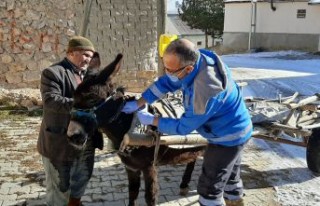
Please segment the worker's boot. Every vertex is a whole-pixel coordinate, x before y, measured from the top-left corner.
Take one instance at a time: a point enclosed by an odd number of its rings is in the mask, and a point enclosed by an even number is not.
[[[226,206],[244,206],[244,201],[241,197],[241,199],[235,200],[229,200],[225,199]]]
[[[82,198],[74,198],[70,197],[69,199],[68,206],[81,206],[81,204],[80,199]]]

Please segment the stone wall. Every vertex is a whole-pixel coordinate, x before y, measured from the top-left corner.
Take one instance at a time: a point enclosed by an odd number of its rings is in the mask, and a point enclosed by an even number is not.
[[[74,35],[79,35],[87,22],[87,28],[85,36],[91,39],[102,58],[103,66],[113,60],[117,53],[123,53],[124,57],[123,66],[116,80],[118,84],[127,87],[129,91],[136,92],[142,91],[145,87],[151,83],[157,74],[157,0],[92,0],[90,13],[88,13],[88,3],[91,0],[71,0],[67,1],[63,0],[1,0],[0,6],[0,87],[7,88],[39,88],[40,75],[42,70],[53,63],[58,61],[65,56],[66,48],[69,38]],[[86,21],[85,14],[89,14],[88,21]]]

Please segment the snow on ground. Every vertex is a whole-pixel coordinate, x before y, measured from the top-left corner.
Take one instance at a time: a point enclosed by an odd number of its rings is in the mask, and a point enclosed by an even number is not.
[[[248,83],[248,86],[244,87],[244,96],[250,96],[268,98],[278,98],[280,95],[285,96],[289,96],[296,92],[303,96],[309,96],[320,92],[320,56],[303,52],[291,51],[283,51],[279,52],[268,52],[241,54],[223,55],[222,59],[231,69],[233,77],[239,82],[244,81]],[[285,169],[290,171],[287,177],[282,175],[277,176],[275,171],[274,177],[269,177],[268,181],[270,181],[277,194],[278,202],[282,205],[320,205],[320,193],[319,188],[320,178],[315,176],[307,169],[306,156],[306,149],[302,147],[270,142],[254,139],[251,143],[263,150],[261,152],[270,152],[275,163],[268,166],[270,168],[264,168],[280,171]]]
[[[320,91],[320,55],[313,55],[305,52],[289,51],[282,51],[280,52],[267,52],[243,54],[224,55],[222,58],[227,65],[232,68],[232,72],[235,79],[248,82],[250,86],[244,89],[246,95],[253,95],[261,97],[272,98],[278,97],[280,92],[283,96],[289,96],[298,91],[302,96],[309,96]]]

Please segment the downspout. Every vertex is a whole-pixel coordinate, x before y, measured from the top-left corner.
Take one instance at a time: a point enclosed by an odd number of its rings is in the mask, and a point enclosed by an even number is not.
[[[251,0],[251,7],[250,24],[249,35],[248,46],[248,50],[250,53],[251,49],[252,45],[251,46],[252,38],[253,37],[254,37],[256,30],[256,14],[257,6],[256,8],[257,0]],[[253,35],[252,33],[253,31]]]
[[[275,0],[271,0],[271,5],[270,3],[271,7],[271,8],[274,12],[276,9],[276,8],[273,3],[275,3],[273,1]]]
[[[255,48],[257,47],[256,42],[256,34],[257,18],[257,0],[254,0],[254,16],[253,31],[253,36],[252,34],[253,42],[253,47]]]
[[[319,37],[318,48],[318,52],[320,52],[320,34]]]

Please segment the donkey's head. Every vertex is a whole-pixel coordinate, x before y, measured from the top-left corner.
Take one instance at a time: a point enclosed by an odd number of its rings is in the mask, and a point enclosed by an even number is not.
[[[78,86],[74,94],[74,101],[71,113],[71,118],[67,132],[69,143],[77,148],[81,149],[86,143],[88,139],[90,139],[98,128],[103,129],[106,125],[110,124],[118,118],[125,103],[125,99],[123,97],[124,90],[121,88],[115,90],[111,82],[112,76],[119,70],[121,65],[122,55],[118,54],[115,60],[98,73],[94,74],[88,74],[84,81]]]

